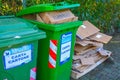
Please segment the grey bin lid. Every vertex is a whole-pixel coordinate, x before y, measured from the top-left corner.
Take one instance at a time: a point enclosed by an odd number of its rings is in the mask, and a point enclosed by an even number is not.
[[[3,47],[11,45],[16,44],[27,42],[41,39],[46,37],[46,33],[43,31],[38,29],[37,26],[23,19],[9,16],[1,16],[0,19],[0,47]]]

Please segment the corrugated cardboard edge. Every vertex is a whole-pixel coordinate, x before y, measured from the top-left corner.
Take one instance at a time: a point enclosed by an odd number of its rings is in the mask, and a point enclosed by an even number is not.
[[[109,42],[112,38],[113,37],[99,32],[93,35],[88,37],[90,40],[97,41],[102,43],[106,43],[105,44]]]
[[[95,41],[86,40],[82,40],[80,41],[76,41],[76,44],[79,44],[83,46],[91,45],[99,47],[103,47],[103,43]]]
[[[44,24],[44,22],[38,13],[37,15],[36,13],[36,20],[40,22],[43,22]]]
[[[94,58],[92,57],[86,57],[88,58],[81,57],[80,60],[81,60],[81,64],[84,65],[91,65],[95,64]]]
[[[74,21],[78,20],[78,16],[77,18],[69,9],[64,9],[66,10],[61,10],[49,12],[40,13],[41,18],[42,18],[45,23],[56,24],[61,23]],[[66,12],[66,16],[68,12],[70,16],[69,17],[59,18],[61,19],[57,19],[53,18],[56,16],[58,16],[58,14],[60,14],[63,16],[65,15],[62,15],[64,13],[65,14]],[[53,16],[54,14],[54,17]]]
[[[72,70],[71,77],[75,79],[77,79],[81,77],[94,69],[99,65],[109,58],[110,57],[103,57],[93,65],[89,66],[88,66],[86,70],[80,73],[78,73],[81,71],[77,70],[80,71],[78,72]]]
[[[77,37],[79,37],[81,39],[85,39],[85,38],[90,36],[100,31],[98,28],[88,21],[83,21],[83,25],[81,25],[78,29],[77,33]]]

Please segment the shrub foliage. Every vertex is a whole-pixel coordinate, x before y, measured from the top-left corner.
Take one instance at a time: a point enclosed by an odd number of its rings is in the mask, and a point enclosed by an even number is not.
[[[70,0],[64,0],[65,1],[73,3],[80,3],[80,7],[73,9],[73,11],[79,18],[79,20],[88,20],[100,28],[102,32],[114,33],[114,32],[118,31],[118,30],[120,26],[120,0],[72,0],[74,1]],[[14,14],[23,8],[23,5],[27,7],[32,5],[41,4],[50,3],[54,3],[58,2],[63,1],[63,0],[0,0],[0,15],[9,15]]]

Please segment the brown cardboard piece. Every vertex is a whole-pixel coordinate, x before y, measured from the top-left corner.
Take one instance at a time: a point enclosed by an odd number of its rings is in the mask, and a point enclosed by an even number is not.
[[[36,20],[36,15],[34,14],[30,14],[22,16],[23,18],[32,20]]]
[[[75,49],[75,55],[80,55],[87,54],[85,53],[92,51],[90,50],[94,50],[95,51],[97,47],[93,46],[86,46],[88,47],[84,46],[86,47],[76,48]]]
[[[99,52],[101,56],[110,56],[112,52],[107,50],[101,49],[97,52]]]
[[[91,45],[85,46],[84,47],[78,44],[77,45],[76,43],[75,48],[74,50],[79,53],[81,53],[86,50],[91,49],[93,49],[94,46]]]
[[[88,21],[84,21],[83,24],[84,25],[81,25],[78,29],[77,33],[77,37],[79,37],[81,39],[85,39],[85,38],[90,36],[100,31],[99,29],[89,22]]]
[[[76,44],[78,44],[82,46],[86,46],[90,44],[83,40],[80,41],[76,41]]]
[[[52,24],[56,24],[66,22],[74,21],[78,20],[78,17],[77,17],[68,9],[64,10],[61,10],[49,12],[44,12],[39,14],[44,22],[47,23]]]
[[[83,58],[85,57],[81,58],[80,58],[82,65],[90,65],[95,64],[94,58],[92,57]]]
[[[81,58],[82,57],[91,57],[89,56],[93,57],[91,56],[97,53],[97,51],[92,49],[88,51],[87,51],[83,54],[79,55],[75,55],[73,56],[73,60],[77,60]]]
[[[36,13],[36,20],[40,22],[44,23],[44,22],[38,13],[37,15]]]
[[[76,41],[76,44],[80,44],[82,46],[92,45],[98,47],[103,47],[103,43],[98,42],[94,41],[86,40],[82,40],[80,41]]]
[[[109,36],[105,34],[99,32],[89,37],[90,40],[97,41],[102,43],[106,43],[105,44],[109,42],[112,38],[112,36]]]

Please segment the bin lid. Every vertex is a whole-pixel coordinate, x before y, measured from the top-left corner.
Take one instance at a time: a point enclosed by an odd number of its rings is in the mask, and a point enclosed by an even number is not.
[[[46,4],[41,4],[32,6],[24,9],[17,13],[16,16],[22,16],[28,14],[36,13],[43,12],[51,11],[58,10],[71,8],[78,7],[81,5],[79,4],[73,4],[65,2],[58,2],[60,3]]]
[[[46,37],[46,35],[44,31],[40,30],[36,27],[37,26],[23,19],[14,17],[12,16],[1,16],[0,19],[0,47],[3,47],[15,44],[17,44],[30,41],[41,39]]]

